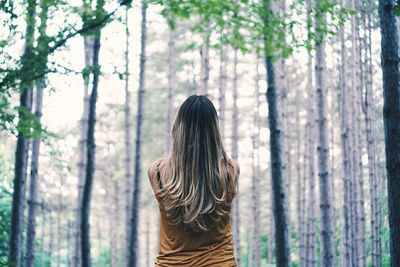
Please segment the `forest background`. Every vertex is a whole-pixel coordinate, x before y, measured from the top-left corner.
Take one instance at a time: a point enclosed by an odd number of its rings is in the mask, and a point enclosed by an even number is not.
[[[399,189],[399,156],[390,157],[400,144],[387,142],[400,137],[385,128],[382,111],[387,99],[382,86],[386,72],[381,60],[389,52],[389,61],[398,67],[398,51],[389,45],[383,50],[384,36],[391,36],[398,48],[398,24],[395,15],[398,8],[393,1],[345,0],[259,1],[241,0],[211,1],[177,1],[169,0],[137,1],[77,1],[45,0],[5,1],[0,4],[0,179],[0,266],[152,266],[158,247],[158,206],[147,178],[147,168],[155,159],[168,156],[171,146],[170,130],[175,113],[184,99],[193,94],[206,94],[217,108],[225,148],[229,156],[239,161],[241,168],[238,193],[233,208],[233,223],[236,258],[240,266],[400,266],[398,215],[399,202],[393,196]],[[400,123],[395,109],[384,118]],[[394,92],[399,91],[397,76],[392,76]],[[393,101],[398,100],[398,93],[390,96]]]

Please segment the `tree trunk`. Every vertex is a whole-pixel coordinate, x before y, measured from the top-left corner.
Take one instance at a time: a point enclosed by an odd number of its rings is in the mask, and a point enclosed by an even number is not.
[[[24,126],[29,119],[26,113],[31,113],[32,101],[32,83],[24,85],[21,89],[18,128],[18,133],[15,156],[15,163],[13,187],[12,205],[9,242],[8,261],[10,266],[19,266],[22,248],[22,239],[24,206],[25,196],[25,188],[29,146],[29,141],[25,131],[23,131]],[[28,2],[26,20],[27,28],[26,26],[24,54],[22,58],[22,68],[29,68],[32,58],[35,28],[36,6],[36,1],[32,0]]]
[[[80,266],[81,264],[81,220],[81,210],[82,196],[85,178],[86,162],[86,152],[87,142],[87,130],[89,107],[89,91],[90,75],[84,75],[83,78],[84,85],[83,104],[83,111],[82,116],[80,122],[80,129],[79,152],[78,175],[78,192],[76,214],[75,238],[74,251],[74,257],[73,261],[75,266]],[[85,68],[89,68],[92,64],[93,48],[93,36],[84,36],[84,60]],[[84,5],[85,11],[89,12],[86,1],[84,1]]]
[[[238,96],[237,87],[237,65],[238,61],[237,54],[237,50],[235,50],[234,53],[233,90],[232,95],[233,99],[232,114],[232,157],[234,160],[238,160],[238,113],[237,100]],[[241,252],[240,231],[239,208],[239,193],[237,194],[233,202],[233,229],[234,233],[233,235],[234,239],[235,255],[238,267],[242,266],[241,265]],[[239,183],[237,190],[239,192]]]
[[[339,111],[341,124],[341,138],[342,148],[343,170],[343,200],[344,234],[344,261],[347,266],[352,266],[352,262],[351,227],[351,223],[350,182],[351,172],[350,174],[349,141],[349,134],[348,115],[349,115],[346,91],[346,70],[345,66],[346,62],[346,51],[344,35],[344,30],[345,29],[341,28],[339,33],[341,48],[340,54],[341,58],[341,61],[339,69],[340,97],[340,107]]]
[[[282,174],[282,147],[280,119],[279,116],[277,93],[275,77],[275,71],[271,55],[265,54],[265,63],[267,75],[267,90],[266,95],[268,106],[268,114],[270,137],[271,175],[272,179],[273,203],[273,208],[275,228],[276,262],[278,267],[287,267],[291,266],[290,259],[290,253],[288,227],[288,220],[286,198]],[[265,10],[265,27],[270,28],[270,18],[273,14],[271,7],[271,1],[264,0]],[[265,37],[265,45],[267,45],[267,37]]]
[[[90,208],[93,180],[95,168],[95,140],[94,135],[95,131],[96,111],[96,106],[98,91],[98,86],[100,71],[99,60],[99,56],[101,41],[101,29],[96,29],[95,32],[93,46],[93,64],[94,68],[93,77],[93,85],[90,97],[89,108],[87,134],[87,153],[85,182],[82,195],[81,218],[81,247],[82,267],[90,267],[91,265],[90,223]],[[98,0],[97,3],[96,12],[98,16],[103,15],[104,0]]]
[[[384,105],[383,110],[385,137],[385,146],[388,196],[389,214],[391,266],[393,267],[400,266],[400,198],[397,196],[400,191],[400,83],[399,60],[399,40],[398,31],[396,26],[395,5],[394,1],[390,0],[379,0],[379,9],[381,36],[381,54],[382,64]]]
[[[298,159],[296,163],[296,173],[297,177],[296,186],[296,203],[297,227],[298,255],[300,259],[300,267],[305,265],[301,265],[304,261],[301,261],[302,253],[304,250],[304,246],[302,233],[303,229],[302,220],[303,216],[302,211],[303,207],[302,206],[302,193],[303,195],[302,186],[303,182],[302,178],[301,161],[301,147],[302,139],[301,141],[300,120],[300,108],[299,106],[300,90],[297,88],[295,98],[295,114],[296,124],[295,122],[296,128],[296,158]]]
[[[308,163],[306,175],[309,183],[308,193],[307,222],[306,237],[305,266],[316,266],[316,219],[315,208],[316,204],[315,191],[315,149],[314,142],[316,138],[315,133],[316,135],[315,119],[316,121],[314,104],[315,102],[314,89],[312,78],[312,56],[310,52],[308,55],[307,70],[307,89],[308,87],[307,105],[309,108],[307,111],[307,141],[306,162]]]
[[[146,16],[147,2],[143,0],[141,11],[142,15],[141,28],[141,42],[140,65],[139,87],[137,104],[138,102],[136,132],[135,154],[134,185],[132,199],[131,223],[129,235],[130,240],[129,245],[129,249],[130,255],[129,260],[127,263],[127,267],[133,267],[137,266],[138,256],[138,238],[139,216],[141,181],[141,156],[142,136],[143,110],[145,87],[145,72],[146,50],[146,38],[147,34],[146,23],[147,23]]]
[[[172,140],[171,135],[173,117],[174,113],[173,100],[174,89],[175,79],[175,35],[173,29],[169,28],[168,51],[168,77],[167,100],[167,110],[166,127],[165,154],[168,155],[171,149]]]
[[[333,236],[332,225],[332,219],[331,186],[328,163],[329,159],[329,150],[327,141],[326,108],[326,89],[324,76],[325,60],[325,42],[320,32],[317,32],[316,49],[315,76],[316,74],[316,95],[318,131],[318,145],[317,149],[318,159],[318,170],[320,194],[321,229],[322,259],[322,266],[329,267],[334,266],[333,257],[334,252],[332,234]],[[317,12],[315,20],[315,29],[321,29],[321,20],[325,20],[325,14]],[[316,0],[316,9],[321,10],[320,3]]]
[[[32,142],[32,153],[29,192],[28,209],[27,239],[26,248],[26,257],[25,266],[30,267],[34,267],[35,257],[36,222],[36,211],[38,203],[37,200],[38,172],[39,165],[40,137],[40,133]],[[48,6],[46,2],[42,0],[40,3],[41,8],[40,19],[41,23],[39,29],[38,45],[40,49],[47,49],[48,45],[46,38],[47,18]],[[42,109],[43,91],[45,87],[45,79],[44,77],[37,81],[35,101],[35,118],[37,119],[37,123],[41,124]],[[46,69],[47,57],[41,59],[40,67],[44,71]]]
[[[252,162],[252,208],[253,216],[252,220],[254,225],[252,234],[251,247],[252,257],[250,257],[252,263],[252,267],[261,267],[261,260],[260,219],[260,175],[259,166],[257,163],[258,156],[256,150],[258,151],[259,143],[259,127],[260,129],[259,120],[259,83],[260,77],[258,67],[259,69],[259,59],[257,56],[256,64],[255,92],[254,97],[256,101],[253,117],[253,121],[254,125],[252,136],[252,147],[253,151]]]
[[[220,130],[222,138],[224,139],[225,135],[225,104],[225,98],[227,83],[227,54],[226,47],[222,44],[221,43],[220,52],[220,67],[219,88],[219,118]]]
[[[358,42],[359,38],[358,19],[353,15],[351,24],[352,26],[351,32],[352,48],[352,66],[351,70],[352,78],[352,84],[351,88],[353,98],[351,102],[352,106],[352,125],[352,156],[353,162],[352,166],[353,170],[353,175],[355,206],[354,212],[356,224],[355,225],[356,245],[357,250],[356,261],[357,266],[365,266],[365,217],[363,185],[363,176],[361,162],[361,155],[360,120],[360,110],[361,106],[360,99],[361,98],[360,91],[360,61],[359,54],[360,46]],[[355,2],[355,0],[352,0],[352,9],[357,9]]]
[[[125,147],[125,187],[124,191],[125,195],[125,219],[126,227],[125,232],[129,233],[130,222],[130,218],[132,187],[132,159],[131,130],[132,125],[131,108],[131,93],[129,89],[130,73],[129,66],[130,62],[129,57],[130,53],[129,52],[130,45],[129,40],[130,36],[129,25],[129,8],[127,5],[125,12],[125,33],[126,37],[125,58],[125,109],[124,107],[125,115],[124,139]],[[126,252],[125,250],[125,262],[128,262],[130,253],[128,249],[129,245],[129,236],[124,234]]]
[[[201,83],[200,94],[203,95],[208,95],[208,90],[209,86],[208,81],[209,83],[209,72],[210,68],[209,63],[209,49],[207,40],[207,36],[203,37],[203,42],[200,48],[201,64],[201,71],[200,75]]]
[[[381,267],[381,251],[380,222],[380,210],[378,189],[377,160],[377,155],[375,147],[376,145],[373,127],[375,120],[372,107],[373,101],[373,74],[372,53],[371,22],[371,12],[368,12],[364,18],[364,28],[367,32],[365,39],[365,54],[367,67],[366,74],[366,80],[364,104],[364,116],[366,128],[366,136],[368,160],[369,184],[370,196],[371,222],[370,220],[371,228],[371,246],[372,244],[371,267]]]

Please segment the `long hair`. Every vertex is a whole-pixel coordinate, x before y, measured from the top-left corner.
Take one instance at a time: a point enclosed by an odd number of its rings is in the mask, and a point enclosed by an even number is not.
[[[234,180],[227,177],[229,172],[222,170],[221,163],[226,165],[228,161],[224,150],[220,133],[217,113],[212,103],[207,97],[193,95],[186,99],[180,108],[173,123],[172,134],[173,144],[169,163],[172,168],[172,176],[166,182],[161,191],[161,195],[166,213],[170,223],[175,225],[182,224],[186,227],[197,232],[210,230],[217,225],[228,221],[231,203],[229,192],[234,192],[235,188]]]

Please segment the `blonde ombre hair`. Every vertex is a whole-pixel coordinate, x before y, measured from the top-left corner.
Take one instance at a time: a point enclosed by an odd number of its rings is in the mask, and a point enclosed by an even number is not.
[[[236,186],[233,172],[228,170],[228,166],[235,168],[233,164],[228,160],[224,150],[220,134],[217,113],[212,103],[207,97],[194,95],[185,100],[176,115],[172,130],[173,145],[168,164],[172,170],[171,176],[162,187],[161,195],[166,213],[170,223],[175,225],[182,224],[186,227],[197,232],[210,230],[217,225],[226,223],[229,219],[230,209]]]

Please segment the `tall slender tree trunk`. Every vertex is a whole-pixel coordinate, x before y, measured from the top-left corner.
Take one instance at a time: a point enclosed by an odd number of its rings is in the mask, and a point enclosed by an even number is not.
[[[175,75],[175,34],[172,28],[169,28],[168,45],[168,72],[167,103],[167,111],[165,139],[165,145],[166,143],[165,152],[166,156],[170,152],[171,148],[172,141],[171,134],[172,125],[174,109],[173,104],[174,99],[173,97],[174,93]]]
[[[34,267],[35,257],[36,222],[36,212],[38,203],[37,200],[38,172],[39,166],[40,136],[39,132],[39,136],[34,139],[32,143],[32,152],[29,193],[28,208],[27,240],[26,245],[26,257],[25,266],[30,267]],[[40,3],[41,9],[40,15],[39,15],[41,23],[39,29],[38,45],[40,49],[47,49],[48,43],[46,40],[47,34],[46,36],[47,20],[48,6],[46,2],[42,0]],[[35,100],[35,116],[37,123],[41,124],[42,109],[43,91],[45,87],[45,78],[42,78],[37,81]],[[47,57],[41,58],[40,67],[43,71],[46,69]]]
[[[95,167],[95,140],[94,135],[95,131],[96,111],[96,106],[98,91],[98,86],[100,73],[99,56],[101,41],[101,29],[99,28],[95,30],[93,46],[93,64],[94,68],[93,77],[93,85],[90,97],[88,118],[87,135],[87,150],[86,169],[85,182],[82,194],[81,219],[81,247],[82,267],[91,267],[91,255],[90,232],[90,208],[92,189]],[[104,8],[104,0],[97,0],[96,12],[97,16],[102,16],[104,13],[103,6]]]
[[[142,15],[141,28],[141,42],[140,67],[138,97],[138,104],[136,126],[135,158],[134,179],[134,187],[132,197],[131,225],[129,235],[130,240],[129,245],[129,249],[130,255],[129,260],[127,263],[127,267],[133,267],[137,266],[138,256],[138,238],[139,216],[141,181],[141,160],[142,132],[144,95],[145,91],[145,72],[146,50],[146,41],[147,33],[146,22],[147,24],[146,16],[147,4],[146,0],[143,0],[141,11]]]
[[[359,38],[358,19],[356,16],[352,16],[352,23],[351,35],[352,45],[352,66],[351,70],[352,78],[352,83],[351,90],[353,98],[351,102],[352,114],[351,120],[352,124],[352,153],[353,165],[352,163],[353,177],[355,206],[354,211],[356,224],[355,225],[355,236],[356,234],[355,246],[357,249],[356,262],[357,266],[365,266],[365,217],[363,185],[363,176],[361,162],[361,149],[360,145],[362,144],[360,138],[361,131],[360,126],[360,111],[361,105],[360,101],[361,97],[360,92],[360,58],[359,56],[360,46],[358,42]],[[352,0],[352,9],[358,9],[354,0]]]
[[[225,111],[226,107],[225,98],[227,83],[227,48],[222,44],[221,43],[220,52],[220,67],[219,72],[220,70],[219,83],[219,116],[220,130],[222,138],[226,137],[225,136]]]
[[[232,157],[234,160],[238,160],[238,116],[237,97],[238,99],[237,82],[238,78],[237,69],[238,60],[237,49],[234,52],[234,64],[233,90],[232,95],[233,99],[232,114]],[[240,230],[239,207],[240,200],[239,197],[239,192],[235,198],[233,204],[233,223],[235,254],[236,260],[239,267],[241,266],[241,253]],[[238,193],[240,188],[237,188]]]
[[[325,62],[325,42],[320,32],[317,32],[316,49],[315,76],[316,74],[316,95],[318,131],[318,145],[317,149],[318,159],[318,167],[320,204],[321,222],[322,266],[329,267],[334,266],[333,257],[333,241],[332,237],[333,233],[332,229],[332,208],[331,185],[329,173],[329,150],[327,141],[326,106],[326,88],[324,76]],[[315,27],[317,29],[321,28],[321,20],[325,20],[325,13],[316,12]],[[317,0],[316,3],[316,8],[317,10],[321,9],[320,4]]]
[[[302,254],[304,250],[304,246],[302,233],[303,229],[302,220],[303,217],[302,197],[303,192],[302,189],[303,182],[302,177],[301,162],[302,152],[301,150],[302,144],[300,128],[300,107],[299,102],[300,94],[300,90],[297,89],[295,98],[296,104],[295,102],[296,134],[296,158],[298,159],[296,165],[296,173],[297,177],[296,186],[296,203],[297,227],[298,255],[300,259],[300,267],[305,265],[301,265],[304,262],[301,260],[303,255]]]
[[[18,126],[18,133],[15,156],[15,163],[13,187],[12,205],[9,242],[8,261],[10,266],[19,266],[22,248],[22,239],[24,206],[25,196],[25,188],[29,146],[29,140],[26,133],[22,131],[27,120],[29,119],[26,114],[31,112],[32,102],[32,83],[28,84],[24,84],[21,89],[20,100],[20,106]],[[36,0],[29,0],[27,8],[25,42],[24,54],[22,58],[22,67],[28,69],[32,63],[32,57],[35,27],[36,7]]]
[[[286,75],[286,59],[280,58],[277,62],[276,67],[277,81],[278,103],[280,107],[281,128],[282,144],[283,153],[282,162],[282,177],[283,175],[287,199],[288,223],[290,225],[290,206],[291,186],[290,182],[291,176],[290,151],[289,133],[288,112],[288,79]],[[284,15],[286,11],[286,0],[281,0],[276,8],[276,13],[284,19]],[[285,36],[283,42],[287,42]],[[289,228],[289,237],[290,235],[290,227]],[[286,35],[285,31],[283,34]]]
[[[125,12],[125,38],[126,36],[125,45],[125,105],[124,109],[125,113],[124,142],[125,146],[125,187],[124,191],[125,195],[125,220],[126,226],[125,233],[129,233],[130,223],[130,218],[132,187],[132,156],[131,133],[132,122],[131,111],[131,94],[129,86],[130,76],[130,71],[129,66],[130,62],[129,58],[130,54],[130,45],[129,40],[130,36],[129,23],[129,8],[127,5]],[[130,255],[130,251],[128,250],[129,244],[129,236],[124,234],[125,242],[125,262],[128,262]]]
[[[385,149],[386,159],[387,181],[389,213],[390,241],[391,267],[400,266],[400,198],[397,196],[400,191],[400,82],[399,59],[399,39],[398,30],[396,26],[395,4],[393,0],[379,0],[379,9],[381,36],[381,51],[383,82],[383,87],[384,105],[383,110],[385,137]]]
[[[352,256],[351,233],[351,214],[350,191],[350,177],[351,177],[349,161],[349,131],[348,118],[349,114],[348,107],[346,92],[346,66],[345,68],[346,60],[346,51],[344,35],[344,30],[345,29],[341,28],[339,34],[341,47],[340,56],[341,57],[339,71],[340,95],[340,106],[339,110],[341,125],[341,141],[342,145],[343,173],[343,200],[344,234],[344,263],[348,266],[352,266]]]
[[[83,78],[83,87],[84,91],[83,98],[83,109],[82,116],[80,122],[80,129],[79,152],[78,175],[78,192],[76,214],[76,221],[74,243],[74,257],[73,261],[75,266],[80,266],[81,264],[81,219],[81,212],[82,196],[85,178],[86,163],[86,159],[87,135],[87,130],[89,107],[89,90],[90,76],[86,74]],[[89,68],[92,64],[93,48],[93,36],[84,36],[84,60],[85,68]],[[84,6],[85,12],[89,12],[88,3],[84,1]]]
[[[252,208],[253,216],[252,220],[254,224],[252,234],[251,247],[252,257],[250,257],[252,261],[252,267],[261,267],[261,251],[260,228],[260,175],[259,166],[257,163],[258,155],[256,149],[258,152],[259,142],[259,127],[260,129],[259,120],[259,82],[260,78],[259,69],[259,59],[257,55],[256,64],[255,90],[254,97],[256,101],[253,117],[253,121],[254,127],[253,132],[251,137],[252,141],[253,156],[252,157]]]
[[[204,34],[206,35],[203,38],[203,42],[200,48],[201,64],[201,71],[200,75],[201,83],[200,94],[203,95],[208,95],[209,83],[209,73],[210,69],[209,60],[209,55],[208,38],[208,34]]]
[[[367,146],[368,162],[369,182],[370,200],[371,218],[370,218],[372,246],[371,265],[373,267],[381,267],[381,240],[379,226],[380,228],[380,210],[378,189],[377,160],[377,155],[375,147],[376,146],[374,129],[373,127],[375,119],[373,115],[373,74],[372,53],[371,22],[371,12],[368,11],[364,19],[364,28],[367,32],[365,38],[365,42],[366,72],[366,80],[364,104],[364,116],[366,128],[366,136]]]
[[[267,89],[266,95],[268,106],[268,113],[270,137],[271,169],[273,200],[273,208],[275,228],[276,262],[278,267],[288,267],[291,265],[290,260],[289,234],[288,227],[288,219],[285,189],[284,188],[282,173],[282,149],[281,130],[278,105],[277,91],[275,77],[275,70],[272,59],[272,56],[268,54],[266,47],[265,48],[265,63],[267,75],[266,79],[268,88]],[[271,6],[271,1],[264,0],[265,18],[265,27],[269,29],[271,21],[270,17],[273,13]],[[267,45],[267,39],[270,36],[265,36],[265,45]]]
[[[307,216],[306,241],[305,239],[306,247],[305,266],[316,266],[316,219],[315,208],[316,204],[315,191],[315,148],[314,143],[316,131],[315,122],[316,118],[314,105],[315,101],[313,81],[312,78],[312,56],[309,51],[307,66],[307,84],[308,92],[307,103],[308,107],[307,114],[307,141],[306,162],[308,163],[307,170],[307,175],[309,186],[308,191]]]

